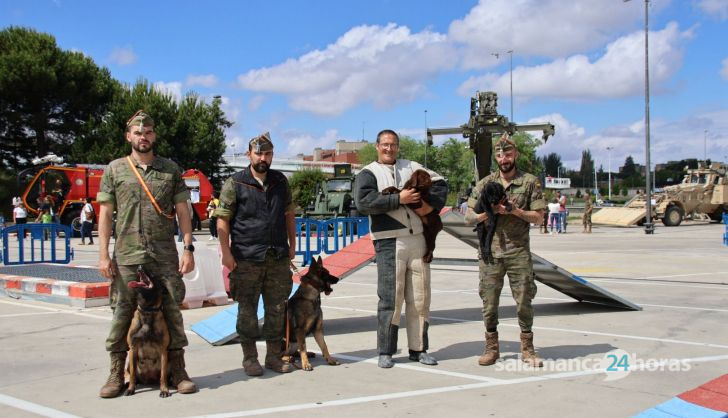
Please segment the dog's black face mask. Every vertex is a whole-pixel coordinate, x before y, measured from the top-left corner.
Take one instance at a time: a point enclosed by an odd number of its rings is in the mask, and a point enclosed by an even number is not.
[[[150,277],[141,268],[137,273],[137,281],[130,281],[127,286],[136,292],[137,305],[144,309],[149,309],[158,307],[161,303],[160,292],[161,294],[161,288],[157,282]]]
[[[323,266],[320,256],[318,260],[314,259],[306,275],[301,278],[301,282],[310,285],[326,295],[329,295],[333,290],[331,286],[335,284],[339,281],[338,277],[331,275],[327,269]]]

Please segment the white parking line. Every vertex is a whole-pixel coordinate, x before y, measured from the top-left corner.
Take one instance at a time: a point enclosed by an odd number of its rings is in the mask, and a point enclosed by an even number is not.
[[[600,374],[605,371],[599,369],[573,372],[566,372],[544,375],[539,375],[521,378],[502,380],[493,379],[493,381],[469,384],[449,386],[418,390],[359,397],[329,401],[324,401],[313,403],[306,403],[259,409],[235,411],[217,414],[202,415],[187,418],[229,418],[261,415],[320,408],[351,405],[379,401],[405,398],[435,394],[509,385],[520,384]],[[721,361],[728,360],[728,356],[718,356],[681,359],[692,363],[703,362]]]
[[[11,407],[38,415],[47,417],[62,418],[80,418],[74,415],[66,413],[47,407],[26,401],[2,394],[0,394],[0,403]]]
[[[586,334],[606,336],[629,339],[643,340],[679,344],[699,346],[714,348],[728,349],[728,345],[724,345],[709,343],[670,339],[623,334],[606,333],[597,331],[579,330],[558,328],[537,326],[533,329],[582,334]],[[462,323],[482,323],[482,320],[468,320],[457,318],[431,316],[430,318],[444,321]],[[337,307],[326,305],[321,306],[330,309],[364,313],[375,314],[377,311],[352,308]],[[520,327],[516,324],[509,324],[505,323],[501,326],[514,327]]]

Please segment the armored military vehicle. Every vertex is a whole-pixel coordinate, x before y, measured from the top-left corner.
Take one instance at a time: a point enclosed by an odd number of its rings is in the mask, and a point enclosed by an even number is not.
[[[726,178],[726,165],[722,163],[703,164],[701,161],[696,169],[686,169],[686,174],[680,184],[665,187],[661,192],[653,194],[654,202],[652,206],[654,219],[659,219],[667,226],[679,226],[684,218],[720,221],[723,213],[728,210],[728,182]],[[639,194],[621,207],[602,208],[592,216],[592,223],[622,226],[639,225],[645,221],[645,195]]]
[[[334,164],[334,176],[322,182],[317,186],[315,203],[306,210],[304,215],[309,217],[322,218],[358,216],[352,195],[354,178],[351,164]]]

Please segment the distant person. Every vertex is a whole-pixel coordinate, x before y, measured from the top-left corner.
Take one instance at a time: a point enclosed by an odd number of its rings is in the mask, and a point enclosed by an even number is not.
[[[566,233],[567,219],[568,213],[566,205],[567,205],[567,197],[563,194],[561,192],[557,192],[557,196],[559,205],[560,205],[559,210],[561,229],[561,233]]]
[[[514,143],[506,133],[496,143],[493,148],[498,169],[478,182],[474,188],[468,204],[469,210],[465,218],[468,225],[486,221],[488,217],[487,212],[475,213],[474,209],[482,191],[488,182],[498,182],[504,187],[511,206],[500,204],[493,209],[499,214],[491,249],[495,264],[486,264],[484,260],[479,260],[479,293],[483,303],[483,318],[486,330],[485,337],[485,348],[478,360],[479,365],[486,366],[494,364],[500,356],[498,331],[498,309],[505,276],[507,273],[512,296],[516,303],[516,312],[520,330],[521,360],[535,367],[541,367],[543,362],[534,349],[532,328],[534,315],[532,301],[538,291],[534,279],[530,244],[529,229],[531,223],[538,225],[542,222],[546,202],[543,198],[540,182],[536,177],[517,169],[516,162],[519,154]]]
[[[37,219],[36,220],[37,223],[47,224],[49,225],[53,223],[53,221],[50,208],[46,207],[41,210]],[[50,236],[50,231],[48,228],[44,228],[43,231],[44,240],[48,240]]]
[[[556,227],[557,233],[561,233],[561,219],[559,209],[560,211],[560,206],[558,202],[558,198],[554,197],[552,202],[547,205],[548,209],[549,218],[550,234],[554,234],[554,226]]]
[[[217,224],[217,218],[215,215],[215,211],[220,203],[217,192],[213,191],[212,194],[212,198],[208,204],[207,209],[207,213],[209,220],[209,226],[210,236],[209,240],[214,240],[218,239]]]
[[[582,232],[585,233],[592,233],[592,223],[591,216],[592,218],[593,205],[591,196],[588,190],[585,195],[584,203],[583,226],[584,228]]]
[[[15,206],[13,210],[13,220],[14,224],[18,225],[27,224],[27,211],[24,204],[23,205],[22,200],[19,199],[15,201]],[[28,232],[24,230],[23,236],[26,237]]]
[[[93,227],[95,216],[93,205],[91,203],[91,198],[87,197],[85,200],[86,202],[83,207],[81,211],[80,217],[81,223],[81,240],[80,245],[85,245],[85,238],[88,237],[89,241],[89,245],[93,245]]]

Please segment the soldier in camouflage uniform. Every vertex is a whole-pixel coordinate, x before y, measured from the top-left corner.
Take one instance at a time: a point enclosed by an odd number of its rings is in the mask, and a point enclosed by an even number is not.
[[[250,140],[248,154],[251,164],[225,181],[220,194],[220,203],[214,214],[218,219],[217,224],[223,264],[230,270],[230,290],[233,297],[238,303],[238,311],[236,329],[241,341],[244,356],[242,365],[247,376],[259,376],[264,373],[258,359],[256,340],[261,337],[266,340],[267,350],[264,367],[280,373],[287,373],[293,370],[291,365],[281,360],[285,323],[285,305],[292,288],[291,260],[295,257],[295,209],[287,179],[280,171],[269,169],[273,156],[273,145],[267,133]],[[265,311],[264,324],[261,331],[258,326],[258,302],[262,294]]]
[[[542,361],[534,350],[532,329],[533,319],[532,300],[537,292],[533,274],[529,238],[529,223],[540,225],[543,221],[543,214],[546,203],[543,198],[540,183],[535,176],[519,171],[515,165],[518,154],[514,142],[505,134],[494,146],[495,158],[499,169],[477,182],[468,201],[468,210],[465,221],[471,224],[487,220],[487,213],[476,214],[474,209],[480,194],[488,182],[499,182],[505,189],[507,197],[512,204],[511,212],[502,203],[493,209],[499,214],[491,250],[496,263],[486,265],[482,259],[479,262],[480,281],[479,290],[483,305],[483,317],[486,329],[486,343],[485,350],[478,361],[480,365],[493,365],[499,357],[499,345],[497,332],[499,299],[504,283],[504,275],[508,274],[512,294],[517,306],[518,321],[521,331],[521,352],[523,361],[537,367],[542,366]]]
[[[592,226],[592,222],[591,218],[592,218],[593,205],[591,196],[588,190],[585,194],[584,206],[583,223],[584,230],[581,232],[586,233],[591,233]]]
[[[153,150],[156,139],[153,119],[140,110],[127,123],[126,138],[133,148],[129,157],[157,202],[162,213],[158,213],[130,166],[127,157],[112,161],[104,172],[97,198],[100,205],[99,226],[100,255],[99,270],[102,276],[112,280],[111,293],[115,304],[110,332],[106,342],[106,349],[111,354],[111,374],[99,393],[102,398],[116,397],[124,390],[124,366],[128,349],[127,334],[136,306],[135,293],[126,285],[136,279],[136,271],[139,266],[164,286],[163,297],[163,311],[170,333],[169,355],[170,383],[181,393],[193,393],[198,389],[185,372],[183,347],[188,344],[179,307],[185,296],[185,288],[182,275],[194,269],[190,214],[186,203],[189,193],[181,176],[182,172],[173,161],[154,155]],[[174,239],[174,211],[184,233],[185,250],[180,261]],[[116,238],[113,261],[109,255],[109,245],[112,223],[112,213],[117,210]]]

